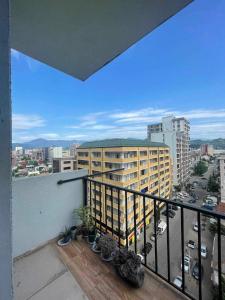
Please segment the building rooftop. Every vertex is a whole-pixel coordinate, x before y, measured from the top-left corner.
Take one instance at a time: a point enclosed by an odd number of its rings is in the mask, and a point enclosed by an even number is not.
[[[122,147],[168,147],[165,143],[152,142],[148,140],[134,139],[106,139],[104,140],[100,140],[88,142],[83,143],[78,149],[87,148],[103,148]]]

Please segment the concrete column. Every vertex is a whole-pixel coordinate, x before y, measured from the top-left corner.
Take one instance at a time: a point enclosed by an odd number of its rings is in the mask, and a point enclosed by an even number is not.
[[[10,300],[13,298],[12,279],[12,227],[11,202],[11,128],[11,104],[10,81],[10,52],[9,29],[10,0],[0,0],[0,300]]]

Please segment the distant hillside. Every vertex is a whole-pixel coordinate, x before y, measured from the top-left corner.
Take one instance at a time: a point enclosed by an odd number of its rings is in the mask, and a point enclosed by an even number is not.
[[[12,147],[14,150],[16,146],[21,146],[26,149],[39,148],[46,147],[50,147],[54,146],[57,147],[61,147],[59,146],[66,148],[72,145],[73,144],[79,144],[83,143],[83,141],[73,140],[68,141],[66,140],[54,140],[40,139],[36,139],[31,141],[23,143],[14,143],[13,142]]]
[[[212,146],[216,149],[225,149],[225,139],[221,138],[217,138],[219,139],[207,140],[199,140],[201,139],[191,140],[190,143],[191,147],[194,148],[198,148],[203,144],[209,144],[214,145]]]

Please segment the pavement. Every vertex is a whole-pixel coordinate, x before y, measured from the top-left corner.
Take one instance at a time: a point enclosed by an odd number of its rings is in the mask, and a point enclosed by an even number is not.
[[[73,276],[67,268],[61,261],[53,244],[47,244],[47,245],[29,254],[18,259],[14,263],[13,275],[14,283],[14,299],[19,300],[75,300],[73,299],[82,300],[89,300]]]

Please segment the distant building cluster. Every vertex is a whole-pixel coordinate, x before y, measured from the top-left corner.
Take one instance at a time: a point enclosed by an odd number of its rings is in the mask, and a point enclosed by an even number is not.
[[[25,149],[22,147],[15,147],[15,150],[12,151],[12,173],[13,177],[34,176],[60,172],[72,171],[77,169],[76,156],[76,152],[79,145],[75,144],[68,148],[58,147],[45,147],[41,148]]]

